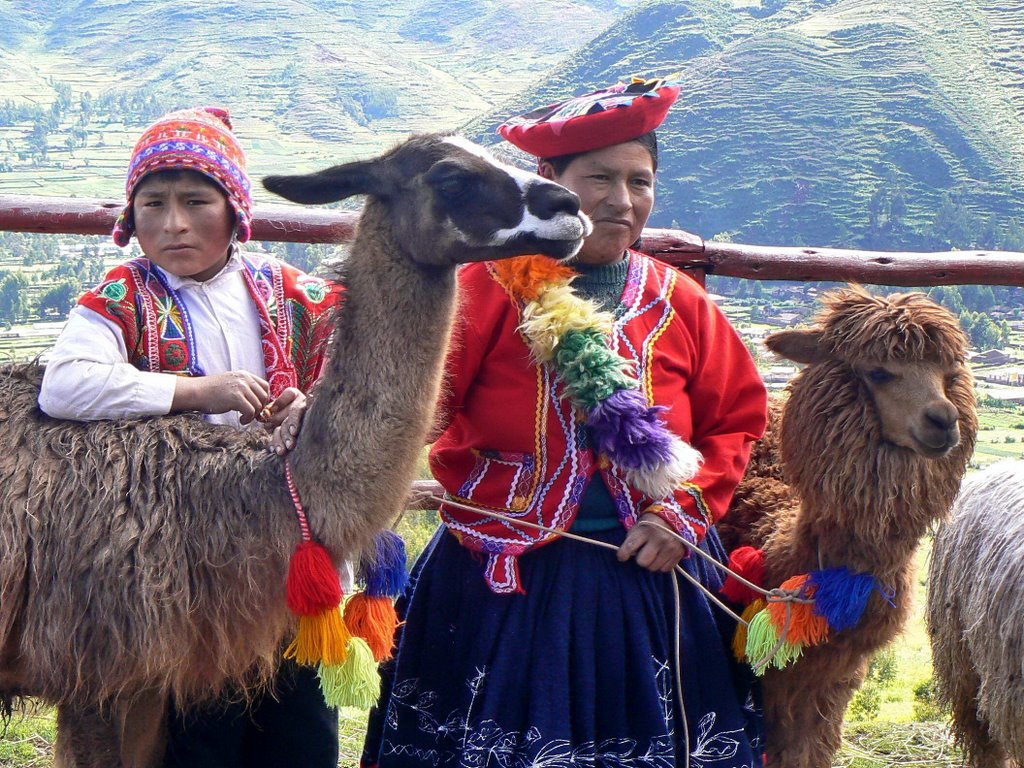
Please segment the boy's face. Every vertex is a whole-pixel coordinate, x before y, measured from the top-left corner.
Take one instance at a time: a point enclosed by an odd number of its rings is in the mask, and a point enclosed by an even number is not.
[[[133,204],[136,237],[146,257],[166,271],[177,276],[204,281],[216,275],[226,263],[234,229],[234,213],[223,191],[212,181],[195,171],[167,171],[154,173],[144,178],[136,189]]]

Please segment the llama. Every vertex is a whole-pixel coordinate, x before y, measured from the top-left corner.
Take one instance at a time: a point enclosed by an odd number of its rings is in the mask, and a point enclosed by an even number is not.
[[[301,538],[280,458],[269,453],[265,436],[213,427],[192,414],[118,422],[75,423],[46,418],[35,405],[42,369],[32,364],[0,370],[0,487],[0,693],[8,707],[19,696],[37,697],[58,707],[57,757],[59,766],[151,766],[163,761],[162,721],[168,695],[186,704],[217,696],[229,682],[254,685],[267,680],[291,626],[284,589],[289,558]],[[307,175],[267,178],[266,187],[297,202],[326,202],[368,194],[354,242],[340,276],[347,288],[336,322],[329,366],[311,399],[300,438],[289,460],[315,535],[338,563],[356,553],[402,509],[432,417],[456,300],[456,264],[540,252],[559,259],[574,255],[591,229],[575,195],[554,183],[495,162],[483,150],[458,137],[427,135],[412,138],[382,156]]]
[[[755,454],[721,529],[727,546],[751,545],[764,551],[765,586],[775,588],[788,578],[817,570],[846,568],[855,573],[872,575],[885,590],[873,590],[858,624],[833,633],[826,643],[809,646],[798,660],[785,668],[767,668],[763,677],[768,765],[780,768],[827,768],[839,746],[844,711],[856,688],[863,682],[870,656],[895,637],[908,615],[913,588],[912,556],[929,526],[949,511],[975,443],[977,420],[971,377],[964,364],[968,341],[953,315],[918,293],[877,298],[854,286],[827,295],[815,329],[778,331],[765,341],[773,352],[806,366],[789,385],[789,397]]]
[[[967,479],[957,499],[951,520],[940,527],[934,542],[930,561],[926,615],[940,697],[952,708],[954,736],[975,768],[1003,768],[1008,765],[1024,766],[1024,625],[1021,609],[1024,593],[1024,461],[1003,461]]]

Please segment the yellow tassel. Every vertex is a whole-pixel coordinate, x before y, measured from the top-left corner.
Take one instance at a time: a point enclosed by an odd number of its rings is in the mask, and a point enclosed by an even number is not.
[[[295,637],[284,653],[285,658],[292,659],[302,665],[316,665],[322,663],[329,666],[339,664],[345,661],[351,636],[346,626],[339,606],[328,610],[314,616],[300,616],[298,630]]]
[[[611,332],[615,320],[610,313],[599,310],[596,304],[588,300],[581,299],[574,294],[569,285],[548,288],[536,301],[531,302],[524,307],[523,322],[520,328],[530,341],[530,347],[538,362],[547,362],[552,358],[560,339],[569,331],[594,329],[606,333]]]

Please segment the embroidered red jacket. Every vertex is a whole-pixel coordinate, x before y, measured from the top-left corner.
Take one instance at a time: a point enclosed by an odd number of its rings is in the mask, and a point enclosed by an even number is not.
[[[635,363],[635,372],[649,403],[670,407],[663,415],[672,431],[701,451],[705,461],[698,475],[669,498],[648,498],[626,485],[614,463],[598,467],[586,434],[549,365],[535,365],[519,329],[520,310],[484,263],[471,265],[460,270],[461,306],[447,366],[447,386],[439,408],[442,432],[429,454],[432,472],[452,499],[560,530],[569,529],[577,513],[582,492],[593,473],[600,471],[617,504],[620,518],[628,530],[644,512],[655,512],[676,529],[699,542],[709,526],[724,514],[748,461],[751,443],[763,433],[766,422],[766,390],[747,349],[724,315],[695,282],[669,266],[633,251],[626,286],[616,317],[613,345],[622,356]],[[487,554],[486,579],[496,592],[520,591],[517,556],[555,537],[449,507],[442,507],[442,518],[465,547]]]
[[[258,312],[268,384],[274,397],[291,385],[307,393],[322,372],[326,359],[326,349],[333,327],[332,316],[342,293],[341,286],[310,275],[274,258],[242,252],[243,275]],[[141,370],[188,375],[202,375],[203,371],[196,365],[187,311],[158,269],[146,258],[137,258],[114,267],[99,285],[85,293],[79,300],[80,304],[117,323],[122,331],[130,362]]]

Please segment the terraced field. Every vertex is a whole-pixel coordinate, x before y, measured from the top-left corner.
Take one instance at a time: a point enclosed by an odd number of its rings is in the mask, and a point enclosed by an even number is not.
[[[968,248],[971,242],[927,242],[943,200],[953,194],[967,212],[1000,226],[1021,215],[1024,198],[1024,89],[1024,50],[1019,42],[1024,22],[1024,8],[1011,0],[928,1],[856,0],[825,2],[770,0],[742,7],[723,0],[664,0],[636,6],[622,21],[575,54],[548,86],[531,89],[515,99],[520,105],[543,103],[564,92],[583,91],[633,71],[665,73],[680,69],[684,95],[662,129],[662,167],[655,223],[677,224],[708,237],[724,232],[741,242],[867,245],[896,249],[905,244]],[[480,117],[469,126],[477,136],[488,136],[507,108]],[[886,196],[896,204],[879,211],[878,200]]]

